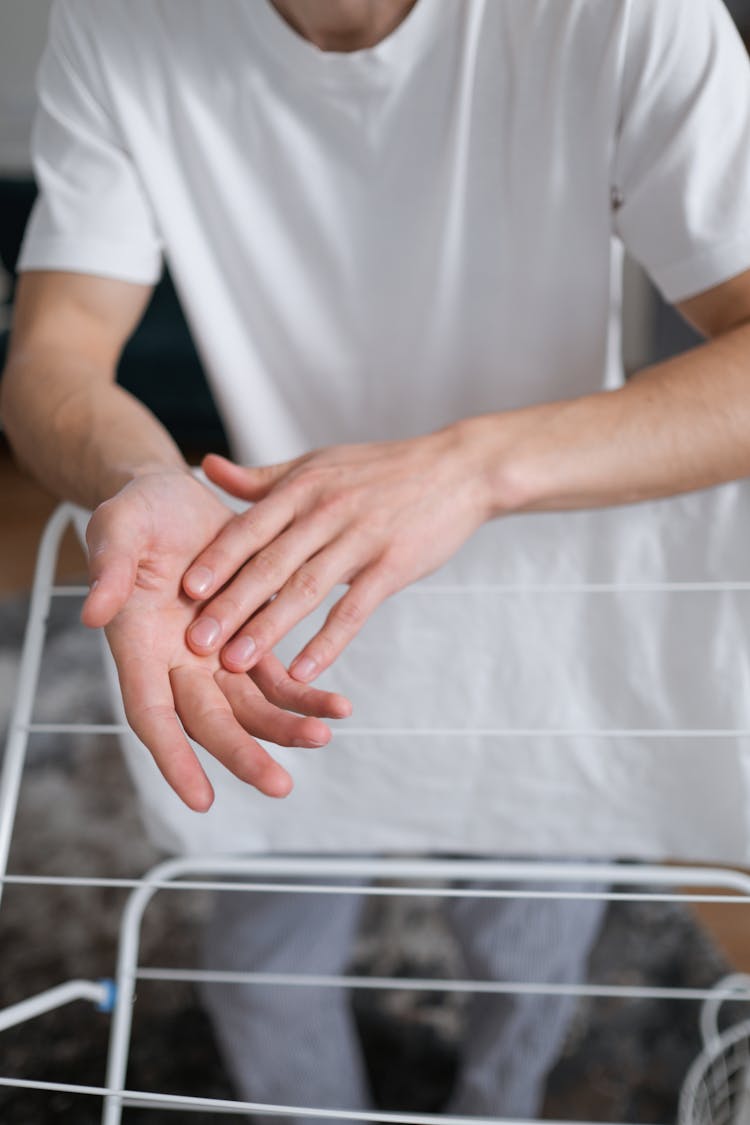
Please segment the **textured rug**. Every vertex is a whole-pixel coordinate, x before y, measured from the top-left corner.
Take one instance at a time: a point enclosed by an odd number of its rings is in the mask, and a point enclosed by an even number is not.
[[[129,782],[112,737],[32,736],[12,846],[11,873],[139,876],[161,858],[143,834]],[[544,1115],[560,1119],[652,1123],[673,1121],[682,1077],[698,1049],[697,1006],[659,1000],[582,1001],[563,1055],[549,1080]],[[112,976],[124,893],[110,889],[10,887],[0,909],[0,1008],[65,980]],[[355,994],[354,1007],[374,1091],[382,1108],[432,1112],[443,1106],[454,1077],[466,1006],[461,996],[406,992]],[[728,969],[686,907],[618,902],[611,905],[590,965],[590,980],[608,983],[706,987]],[[137,997],[129,1076],[131,1088],[218,1097],[233,1097],[205,1017],[190,984],[142,984]],[[0,1074],[54,1082],[97,1084],[103,1082],[109,1019],[86,1004],[77,1003],[0,1034]],[[354,956],[355,971],[396,976],[461,974],[459,956],[432,900],[372,900]],[[109,716],[100,669],[97,639],[76,625],[77,605],[65,600],[54,605],[38,694],[35,720],[106,722]],[[194,966],[199,932],[209,904],[205,894],[170,892],[154,899],[144,931],[143,963]],[[90,1124],[101,1120],[100,1098],[0,1089],[0,1120],[6,1125]],[[26,604],[18,599],[0,606],[0,731],[4,734],[14,694]],[[172,1123],[180,1116],[168,1111],[126,1111],[124,1121]],[[189,1121],[247,1120],[230,1114],[221,1118],[189,1113]]]

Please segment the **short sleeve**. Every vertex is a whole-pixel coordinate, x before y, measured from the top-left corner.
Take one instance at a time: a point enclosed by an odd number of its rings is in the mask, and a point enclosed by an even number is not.
[[[156,282],[161,271],[161,244],[153,213],[133,162],[121,138],[100,77],[99,61],[89,34],[96,15],[76,0],[56,0],[51,13],[49,41],[38,74],[38,106],[32,138],[32,156],[39,192],[22,245],[18,267],[20,271],[40,269],[91,273],[144,284]]]
[[[744,47],[721,0],[630,0],[622,93],[622,110],[614,164],[615,230],[629,251],[644,267],[668,301],[675,302],[704,291],[750,268],[750,64]]]

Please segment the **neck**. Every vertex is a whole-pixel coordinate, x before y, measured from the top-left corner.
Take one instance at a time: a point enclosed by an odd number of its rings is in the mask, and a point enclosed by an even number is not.
[[[406,17],[417,0],[271,0],[279,13],[296,32],[324,51],[349,52],[374,46],[389,35]]]

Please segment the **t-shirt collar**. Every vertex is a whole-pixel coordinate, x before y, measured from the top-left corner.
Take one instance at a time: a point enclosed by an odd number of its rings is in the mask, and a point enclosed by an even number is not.
[[[253,7],[253,21],[256,31],[279,61],[306,79],[331,87],[369,87],[390,83],[400,74],[411,69],[434,40],[452,4],[444,0],[418,0],[402,22],[387,36],[375,46],[350,52],[324,51],[299,34],[287,23],[270,0],[259,0]]]

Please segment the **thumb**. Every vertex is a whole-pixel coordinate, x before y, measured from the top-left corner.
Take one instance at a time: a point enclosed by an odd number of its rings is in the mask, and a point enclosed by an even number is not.
[[[127,536],[113,525],[113,521],[103,518],[99,508],[90,521],[86,533],[89,556],[90,591],[82,607],[81,618],[83,624],[91,628],[105,627],[126,604],[134,589],[140,555],[139,545],[134,535]]]
[[[218,454],[208,454],[202,461],[203,470],[210,481],[230,494],[244,500],[255,501],[263,498],[277,482],[283,478],[297,462],[291,461],[272,465],[253,467],[244,467]]]

